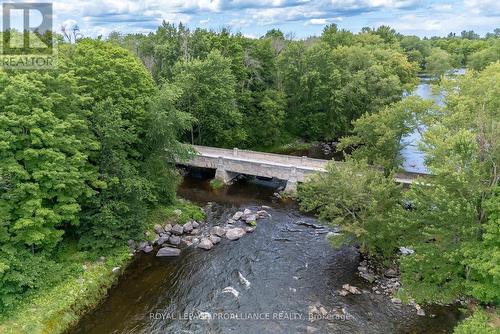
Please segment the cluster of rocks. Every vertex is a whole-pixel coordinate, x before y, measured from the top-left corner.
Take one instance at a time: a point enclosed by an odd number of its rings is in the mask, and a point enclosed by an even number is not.
[[[151,241],[140,241],[137,246],[133,240],[129,240],[129,246],[132,250],[140,252],[149,253],[153,251],[155,246],[161,247],[156,256],[176,256],[180,255],[180,246],[189,246],[197,239],[196,236],[200,234],[200,229],[201,223],[194,221],[190,221],[184,225],[176,224],[171,224],[169,223],[163,226],[159,224],[154,225],[155,238]],[[149,232],[144,233],[149,237]]]
[[[348,284],[344,284],[342,287],[342,289],[338,291],[338,294],[342,296],[346,296],[349,294],[356,294],[358,295],[362,293],[359,288],[356,287]]]
[[[324,306],[318,302],[312,305],[309,305],[308,310],[308,319],[311,323],[317,320],[349,320],[354,318],[344,307],[340,308],[336,307],[329,310]],[[318,329],[313,327],[308,327],[306,333],[314,333],[318,332]]]
[[[166,257],[179,256],[181,252],[181,247],[189,247],[193,246],[205,250],[210,250],[224,238],[231,240],[237,240],[247,233],[251,233],[255,230],[257,220],[271,216],[264,210],[253,211],[247,208],[243,211],[238,211],[228,220],[224,226],[214,226],[210,227],[205,224],[194,221],[190,221],[184,225],[176,224],[167,224],[164,226],[158,224],[154,226],[155,238],[151,241],[142,241],[137,244],[133,240],[129,240],[129,246],[133,252],[140,252],[149,253],[153,251],[155,247],[159,247],[156,257]],[[149,237],[149,233],[145,234]]]
[[[400,288],[399,274],[396,269],[390,268],[384,272],[380,274],[377,273],[375,265],[370,263],[366,259],[360,262],[358,269],[358,275],[368,282],[376,285],[371,289],[375,294],[392,295]]]
[[[339,142],[335,141],[332,141],[328,142],[323,142],[318,145],[319,149],[321,150],[323,154],[327,156],[332,154],[332,153],[336,152]]]
[[[394,304],[401,305],[402,301],[398,298],[392,297],[398,291],[401,286],[399,274],[396,269],[390,268],[381,273],[377,273],[376,266],[375,264],[371,263],[367,260],[362,260],[357,268],[359,276],[366,280],[367,282],[375,284],[370,291],[363,290],[363,293],[369,293],[371,292],[380,295],[391,296],[391,300]],[[358,288],[345,284],[338,292],[339,295],[345,296],[349,294],[359,294],[361,293]],[[416,310],[418,315],[425,316],[425,312],[420,305],[419,305],[412,300],[410,300],[409,305],[413,306]]]

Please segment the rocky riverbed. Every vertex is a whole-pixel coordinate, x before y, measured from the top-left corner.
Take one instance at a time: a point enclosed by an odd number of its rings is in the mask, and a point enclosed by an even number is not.
[[[265,209],[271,208],[267,206],[262,206],[260,210],[254,211],[246,207],[243,211],[238,211],[228,218],[224,224],[218,225],[214,225],[205,221],[199,222],[194,220],[190,221],[183,225],[176,223],[175,224],[167,223],[165,225],[155,224],[154,231],[156,235],[152,241],[145,240],[137,243],[133,240],[129,240],[128,244],[132,252],[152,253],[157,248],[156,257],[172,257],[181,255],[181,249],[185,248],[194,247],[206,250],[210,250],[224,238],[234,241],[239,239],[248,233],[253,233],[258,226],[257,222],[270,217],[270,215]],[[207,214],[211,209],[214,203],[208,203],[202,210]],[[150,233],[146,232],[144,237],[150,237]],[[182,212],[176,209],[178,216],[180,216]]]

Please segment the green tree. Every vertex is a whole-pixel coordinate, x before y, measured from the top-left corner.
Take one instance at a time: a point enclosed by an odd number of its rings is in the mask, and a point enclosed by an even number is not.
[[[336,236],[334,242],[337,246],[358,241],[361,245],[361,250],[375,256],[392,256],[403,231],[396,228],[394,218],[400,209],[399,199],[403,188],[394,182],[392,178],[386,178],[381,171],[369,166],[365,160],[356,161],[348,158],[343,164],[332,162],[327,166],[327,173],[315,175],[298,188],[298,196],[301,209],[312,212],[317,212],[321,220],[341,227],[341,235]]]
[[[429,74],[435,78],[440,78],[447,72],[453,68],[451,58],[449,54],[445,51],[441,49],[437,48],[432,48],[429,55],[426,59],[426,70]]]
[[[354,34],[349,31],[343,29],[339,30],[336,24],[330,24],[324,28],[322,33],[321,38],[324,42],[332,48],[343,45],[346,46],[352,45],[354,41]]]
[[[426,58],[430,55],[431,47],[429,42],[425,40],[421,40],[418,36],[404,36],[400,41],[400,45],[406,53],[410,61],[417,62],[421,69],[425,69],[426,62]]]
[[[352,155],[357,159],[367,159],[368,163],[383,167],[387,173],[394,169],[399,167],[402,161],[399,152],[410,143],[402,141],[404,137],[417,130],[420,123],[421,117],[431,109],[433,105],[433,101],[425,101],[416,96],[412,96],[390,105],[378,112],[370,114],[366,114],[353,122],[354,127],[353,131],[353,135],[342,138],[339,149],[344,150],[355,146],[356,148]]]
[[[495,40],[490,47],[474,53],[469,57],[468,66],[475,70],[482,70],[488,65],[495,62],[500,61],[500,40]]]
[[[86,107],[88,100],[84,95],[75,75],[61,63],[58,69],[48,72],[6,73],[0,70],[0,314],[7,312],[23,294],[57,282],[65,269],[54,260],[53,253],[60,243],[65,232],[70,226],[74,228],[80,224],[81,203],[95,195],[95,187],[99,184],[97,169],[89,163],[89,157],[99,149],[99,144],[92,135],[88,119],[89,111]]]
[[[432,301],[450,301],[460,296],[471,295],[487,302],[499,300],[497,280],[500,268],[495,260],[491,262],[483,260],[497,258],[494,244],[489,241],[492,237],[498,241],[496,210],[492,205],[494,190],[499,181],[497,167],[500,159],[499,130],[500,91],[498,86],[500,63],[488,66],[482,73],[469,72],[461,81],[445,81],[446,95],[446,106],[430,120],[423,140],[427,166],[433,175],[427,184],[413,187],[407,196],[414,208],[407,216],[405,226],[416,233],[408,233],[408,243],[415,248],[415,256],[404,257],[401,262],[405,289],[419,300]]]
[[[3,180],[3,190],[0,196],[0,213],[5,241],[35,249],[54,247],[61,240],[64,224],[79,225],[78,213],[82,210],[78,200],[94,195],[92,187],[97,179],[97,171],[88,164],[88,156],[100,146],[91,135],[85,116],[89,112],[85,108],[87,99],[81,95],[81,89],[74,75],[60,71],[52,75],[35,72],[24,74],[15,74],[8,76],[4,73],[0,73],[0,110],[0,174]]]
[[[177,111],[171,109],[162,114],[153,106],[161,101],[160,97],[151,98],[158,94],[151,76],[137,58],[127,51],[112,43],[90,40],[82,40],[76,45],[62,50],[68,57],[68,65],[76,74],[80,84],[85,87],[84,91],[90,98],[87,106],[91,113],[89,117],[93,134],[100,144],[99,151],[89,156],[91,164],[98,167],[101,184],[96,188],[98,195],[83,203],[82,226],[74,232],[81,236],[81,245],[97,248],[107,248],[140,235],[143,231],[150,208],[159,203],[170,203],[174,197],[176,178],[174,174],[173,157],[180,150],[172,134],[178,134],[185,125],[185,120],[173,121]],[[165,149],[171,149],[170,155],[166,157]],[[160,168],[162,157],[168,158]],[[157,128],[158,124],[163,124],[163,129]]]
[[[245,139],[245,133],[241,126],[243,119],[236,106],[235,86],[236,82],[231,70],[231,62],[218,51],[212,51],[205,60],[194,60],[178,63],[174,70],[173,85],[182,89],[182,94],[179,101],[179,109],[190,114],[196,119],[196,124],[191,131],[191,139],[193,143],[203,145],[222,146],[229,147],[237,145]]]

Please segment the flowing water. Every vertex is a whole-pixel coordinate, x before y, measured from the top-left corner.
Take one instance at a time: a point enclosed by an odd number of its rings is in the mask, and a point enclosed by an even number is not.
[[[370,293],[342,297],[335,293],[345,282],[370,291],[370,286],[356,275],[360,256],[355,248],[332,249],[326,240],[328,229],[295,224],[299,221],[318,224],[314,218],[301,214],[293,202],[279,203],[272,198],[277,184],[266,181],[241,181],[217,192],[211,191],[207,180],[187,176],[179,191],[179,195],[205,206],[208,213],[207,220],[209,224],[221,224],[236,211],[246,208],[259,209],[263,205],[270,206],[271,218],[259,221],[255,232],[246,235],[237,241],[224,240],[209,251],[198,249],[184,249],[178,258],[157,258],[153,255],[140,255],[127,270],[102,304],[89,314],[69,333],[76,334],[138,333],[142,334],[187,333],[450,333],[460,316],[455,308],[435,307],[426,309],[427,317],[417,316],[414,308],[392,304],[389,297]],[[328,312],[323,318],[310,321],[308,312],[310,305],[320,305]]]

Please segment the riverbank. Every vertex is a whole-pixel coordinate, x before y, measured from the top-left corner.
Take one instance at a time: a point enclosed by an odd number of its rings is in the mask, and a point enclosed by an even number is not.
[[[50,287],[25,296],[15,304],[15,308],[8,314],[0,317],[0,334],[57,334],[64,333],[73,326],[88,312],[93,309],[106,297],[109,290],[118,280],[125,269],[133,260],[135,256],[126,243],[113,249],[107,250],[105,254],[98,254],[79,250],[76,241],[68,241],[61,247],[64,251],[58,260],[63,266],[72,266],[73,274]],[[160,207],[152,211],[149,217],[148,229],[144,234],[145,241],[151,238],[154,225],[167,220],[175,220],[180,224],[185,224],[188,220],[204,218],[199,207],[185,200],[179,200],[173,205],[166,207]]]
[[[87,255],[76,250],[69,252],[65,255],[68,265],[79,265],[82,269],[79,274],[66,279],[52,288],[40,292],[24,299],[8,317],[0,323],[0,332],[7,334],[58,334],[64,332],[73,325],[89,310],[93,308],[105,297],[108,290],[116,281],[122,268],[125,268],[132,258],[127,246],[123,245],[108,252],[108,256],[92,262],[86,259]]]

